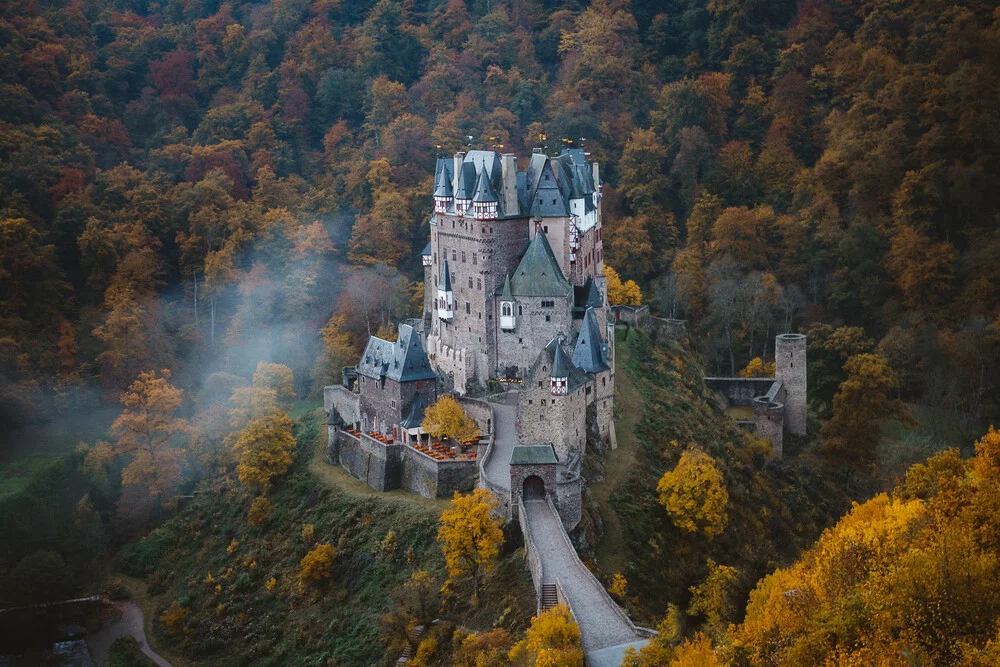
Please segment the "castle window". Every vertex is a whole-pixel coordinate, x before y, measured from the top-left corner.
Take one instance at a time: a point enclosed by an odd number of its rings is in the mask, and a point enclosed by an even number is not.
[[[471,314],[471,304],[470,302],[466,302],[466,312],[467,314]]]
[[[544,179],[545,177],[545,181],[549,181],[550,179],[550,178],[549,174],[545,174]]]
[[[546,399],[541,399],[541,405],[544,406],[546,405]]]
[[[504,317],[512,317],[512,304],[508,302],[504,302],[501,306],[501,315]]]
[[[540,414],[539,417],[539,421],[544,421],[545,419],[545,418],[544,414]]]
[[[532,405],[533,404],[533,400],[531,399],[528,400],[528,405]]]
[[[452,220],[452,224],[454,230],[455,227],[455,220]]]
[[[473,281],[472,277],[469,277],[468,281],[468,285],[469,289],[472,289],[473,285]]]
[[[602,386],[606,386],[606,378],[602,378]]]
[[[523,344],[523,338],[519,338],[519,344]]]
[[[549,230],[547,225],[542,227],[545,234],[548,234]],[[555,203],[554,201],[553,203]]]
[[[543,385],[543,382],[541,381],[538,382],[538,386],[540,389]]]
[[[474,252],[472,256],[472,261],[473,265],[477,265],[477,259],[478,253],[476,253]]]
[[[482,290],[482,280],[477,278],[476,282],[477,286],[476,289],[478,290]]]
[[[463,250],[461,254],[462,256],[462,262],[465,263],[466,261],[466,252],[464,251]]]
[[[542,300],[541,303],[541,307],[544,308],[553,308],[554,306],[554,301],[548,300]]]
[[[586,395],[590,395],[591,393],[591,387],[588,386],[586,389]]]
[[[391,400],[391,406],[393,409],[396,408],[396,402],[395,400]]]
[[[523,309],[521,305],[518,305],[518,312],[519,316],[522,315],[523,315]]]
[[[553,205],[557,204],[556,203],[556,199],[553,199],[552,202]]]
[[[551,322],[551,317],[550,315],[546,315],[545,317],[545,321],[547,322]]]

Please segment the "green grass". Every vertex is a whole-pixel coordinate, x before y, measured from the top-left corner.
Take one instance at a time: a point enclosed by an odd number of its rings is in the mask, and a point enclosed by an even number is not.
[[[435,539],[441,502],[359,490],[321,458],[327,430],[320,410],[303,411],[296,423],[297,450],[293,468],[269,495],[274,510],[266,526],[248,526],[247,515],[252,496],[234,482],[221,492],[200,494],[178,514],[140,542],[125,547],[118,560],[126,573],[145,579],[151,599],[152,640],[195,663],[219,665],[254,665],[315,664],[359,665],[388,664],[398,656],[386,654],[379,638],[378,619],[391,605],[391,592],[419,568],[444,581],[444,561]],[[498,624],[516,633],[524,628],[534,610],[534,592],[520,552],[508,553],[485,583],[480,608],[469,610],[467,584],[458,583],[449,611],[466,626],[489,629]],[[315,526],[315,543],[331,543],[337,551],[332,580],[300,591],[297,579],[300,561],[310,547],[300,536],[306,522]],[[183,633],[171,636],[157,619],[173,601],[189,610]],[[391,530],[397,546],[390,552],[379,548]],[[265,588],[271,577],[278,582],[271,592]]]

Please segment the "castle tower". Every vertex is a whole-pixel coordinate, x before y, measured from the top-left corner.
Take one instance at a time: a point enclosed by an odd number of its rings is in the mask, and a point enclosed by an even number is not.
[[[555,342],[555,346],[554,355],[550,378],[550,390],[553,395],[566,395],[568,390],[568,384],[569,368],[561,344],[561,339],[557,338]]]
[[[515,312],[514,314],[515,302],[512,293],[509,273],[505,277],[504,288],[500,300],[500,325],[502,330],[509,331],[514,330],[516,325]]]
[[[455,303],[448,262],[446,258],[442,266],[442,271],[437,290],[438,313],[438,317],[442,320],[449,322],[454,318]]]
[[[785,422],[789,433],[803,437],[806,433],[807,374],[806,339],[805,334],[787,333],[776,336],[775,346],[776,368],[776,379],[782,382],[785,392]]]

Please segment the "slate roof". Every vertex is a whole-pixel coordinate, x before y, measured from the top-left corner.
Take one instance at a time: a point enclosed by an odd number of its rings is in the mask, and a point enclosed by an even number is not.
[[[562,346],[565,337],[561,334],[557,334],[541,351],[532,368],[536,368],[542,360],[553,369],[550,373],[550,377],[560,377],[552,374],[556,371],[556,364],[562,364],[565,369],[563,377],[568,377],[567,389],[570,394],[588,381],[587,374],[572,363]],[[561,360],[557,361],[556,352],[559,348]]]
[[[452,177],[448,168],[447,160],[439,159],[437,167],[436,184],[433,196],[438,197],[452,197]]]
[[[440,280],[438,289],[446,292],[453,291],[451,281],[448,261],[446,258],[443,262]]]
[[[485,168],[480,173],[479,179],[476,188],[475,196],[473,198],[473,202],[498,202],[499,200]]]
[[[564,277],[545,234],[539,230],[530,242],[512,278],[512,291],[515,296],[546,297],[564,297],[573,295],[573,286]]]
[[[543,444],[545,445],[517,446],[513,448],[510,461],[510,465],[528,465],[551,464],[557,464],[558,460],[554,448],[551,444]]]
[[[402,427],[407,429],[420,427],[423,421],[425,409],[427,406],[421,395],[417,393],[412,401],[410,409],[407,415],[400,423]]]
[[[422,257],[423,256],[430,256],[432,253],[432,249],[431,244],[429,241],[428,243],[425,247],[421,252]]]
[[[569,364],[566,359],[566,356],[560,344],[555,344],[553,352],[553,360],[551,368],[550,377],[554,379],[568,378],[569,374]]]
[[[365,349],[357,365],[357,373],[373,379],[385,378],[400,382],[435,379],[436,375],[431,367],[419,336],[410,325],[400,324],[398,341],[392,342],[371,335]]]
[[[572,363],[586,373],[595,373],[610,370],[607,361],[607,344],[603,342],[595,311],[592,307],[587,309],[575,344],[572,359]]]
[[[501,301],[512,302],[514,299],[512,293],[510,278],[509,272],[505,277],[503,289],[501,296]]]
[[[598,308],[603,307],[603,299],[594,279],[592,277],[587,279],[583,286],[574,285],[574,318],[579,319],[583,317],[587,308]]]
[[[454,193],[455,199],[470,200],[474,197],[476,191],[477,179],[477,173],[475,165],[471,162],[465,160],[461,165],[458,183],[456,192]]]

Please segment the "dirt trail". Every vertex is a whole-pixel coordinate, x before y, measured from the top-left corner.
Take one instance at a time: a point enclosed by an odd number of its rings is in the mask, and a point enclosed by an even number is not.
[[[120,614],[117,620],[111,622],[100,630],[88,636],[86,640],[91,653],[97,665],[104,665],[108,659],[111,646],[114,640],[122,636],[130,635],[136,639],[140,646],[143,653],[161,667],[172,667],[170,663],[151,649],[146,640],[143,619],[143,612],[135,602],[128,601],[114,603]]]

